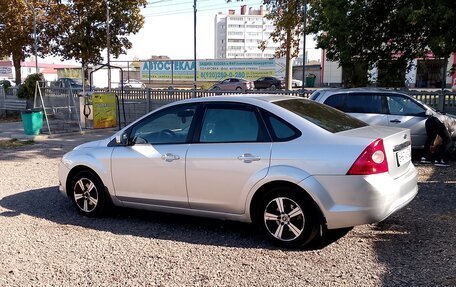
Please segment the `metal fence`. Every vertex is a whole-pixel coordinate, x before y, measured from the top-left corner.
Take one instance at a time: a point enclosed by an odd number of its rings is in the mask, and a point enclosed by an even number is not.
[[[169,103],[186,99],[205,97],[220,95],[247,94],[263,94],[286,95],[308,98],[313,91],[303,90],[295,90],[289,91],[283,90],[269,91],[269,90],[238,92],[236,91],[230,92],[203,90],[154,89],[113,89],[112,92],[116,94],[119,103],[120,115],[120,121],[122,126],[128,124],[147,113]],[[46,108],[55,115],[61,115],[64,119],[72,121],[76,120],[80,114],[79,99],[80,90],[73,90],[66,88],[55,88],[47,87],[42,89],[42,93]],[[440,111],[456,114],[456,93],[450,92],[433,91],[427,92],[407,91],[409,95],[431,107]],[[15,98],[16,93],[13,88],[3,97],[10,98]],[[92,92],[99,93],[107,92],[107,89],[97,89]],[[0,109],[2,108],[0,100]]]

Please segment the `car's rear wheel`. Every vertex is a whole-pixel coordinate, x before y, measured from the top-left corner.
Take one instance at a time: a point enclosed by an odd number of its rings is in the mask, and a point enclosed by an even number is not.
[[[277,89],[276,85],[271,85],[270,88],[270,90],[276,90]]]
[[[70,185],[70,193],[69,195],[78,212],[86,216],[92,217],[101,215],[109,207],[109,198],[104,190],[104,186],[99,178],[92,171],[80,171],[72,177]]]
[[[236,91],[242,91],[244,89],[242,87],[238,87],[237,86]]]
[[[257,209],[257,213],[254,220],[259,224],[269,239],[275,244],[283,247],[292,248],[301,247],[308,243],[317,235],[319,224],[317,211],[313,203],[298,191],[287,189],[277,189],[265,196]]]

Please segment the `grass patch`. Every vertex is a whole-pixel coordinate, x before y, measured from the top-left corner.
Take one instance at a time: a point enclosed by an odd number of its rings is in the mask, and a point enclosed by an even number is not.
[[[10,139],[12,140],[0,140],[0,149],[12,149],[24,146],[26,146],[34,144],[34,141],[29,140],[25,140],[25,141],[14,139]]]

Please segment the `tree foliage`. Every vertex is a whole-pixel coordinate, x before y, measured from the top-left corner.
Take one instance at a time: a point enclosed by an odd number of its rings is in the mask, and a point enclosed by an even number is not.
[[[107,2],[109,6],[110,23],[109,21],[110,35],[110,51],[115,58],[133,46],[126,36],[139,32],[142,27],[144,22],[144,18],[140,13],[140,8],[147,4],[147,0],[108,0],[104,1],[94,0],[69,0],[65,6],[66,11],[65,16],[61,19],[64,29],[58,36],[53,51],[54,54],[60,56],[64,59],[75,59],[80,61],[84,64],[102,62],[104,58],[101,54],[102,50],[107,48]]]
[[[344,70],[353,71],[353,65],[363,64],[367,68],[377,67],[381,68],[383,76],[378,78],[381,85],[403,85],[404,72],[411,59],[425,56],[428,50],[432,50],[437,57],[448,57],[450,53],[456,51],[455,34],[456,30],[455,20],[456,2],[452,0],[373,0],[369,1],[361,0],[311,0],[309,14],[310,20],[308,32],[316,34],[317,47],[325,49],[327,60],[339,61]],[[347,77],[348,85],[365,85],[365,80],[354,83],[349,81],[354,77]]]
[[[37,51],[39,56],[44,56],[49,53],[53,42],[53,36],[57,31],[60,16],[59,11],[64,6],[56,1],[42,0],[14,0],[0,1],[0,57],[7,57],[12,56],[16,73],[15,77],[18,84],[21,82],[21,62],[34,53],[34,25],[33,8],[36,14],[38,48]]]

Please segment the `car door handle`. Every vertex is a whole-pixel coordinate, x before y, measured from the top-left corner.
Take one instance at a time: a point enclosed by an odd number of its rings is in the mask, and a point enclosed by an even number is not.
[[[245,162],[246,163],[250,163],[254,161],[259,161],[261,158],[257,156],[255,156],[249,153],[245,153],[247,154],[244,154],[240,156],[238,156],[238,159]]]
[[[163,154],[161,158],[167,162],[171,162],[175,160],[179,160],[180,158],[180,157],[171,153],[166,153],[164,156]]]
[[[401,123],[401,121],[397,119],[393,119],[395,120],[390,120],[391,123]]]

